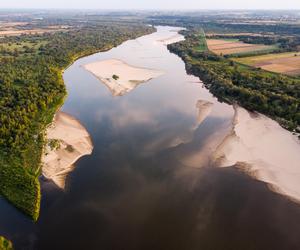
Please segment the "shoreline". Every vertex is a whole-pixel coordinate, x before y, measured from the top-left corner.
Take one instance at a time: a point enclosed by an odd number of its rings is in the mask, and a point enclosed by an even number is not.
[[[97,61],[80,66],[93,75],[108,88],[113,96],[122,96],[128,93],[134,89],[141,84],[147,82],[164,74],[164,72],[160,70],[153,69],[134,66],[127,63],[121,60],[117,59],[109,59],[107,60]]]
[[[262,114],[256,112],[254,113],[238,106],[234,106],[235,112],[232,122],[232,129],[218,147],[214,154],[214,163],[219,167],[227,167],[234,166],[253,178],[260,181],[265,182],[271,191],[275,192],[287,197],[295,202],[300,203],[300,188],[298,184],[300,179],[300,167],[296,164],[300,162],[300,143],[296,136],[289,131],[284,129],[274,120]]]
[[[63,82],[64,86],[66,86],[63,77],[63,75],[67,69],[73,65],[76,61],[82,58],[90,56],[94,54],[95,54],[108,51],[118,46],[127,41],[132,40],[130,39],[123,41],[119,44],[115,46],[114,45],[110,45],[106,47],[101,49],[97,49],[94,51],[86,53],[78,54],[72,57],[72,59],[68,65],[62,69],[61,68],[60,76],[61,74],[61,79]],[[60,103],[55,109],[57,111],[55,111],[53,116],[51,122],[48,123],[43,130],[43,133],[46,133],[47,129],[52,125],[53,121],[55,118],[56,114],[60,112],[60,110],[64,104],[65,100],[68,96],[68,93],[66,89],[66,92],[62,99]],[[143,36],[149,35],[155,32],[156,32],[156,28],[150,32],[146,32]],[[44,152],[46,145],[44,145],[43,149],[43,153]],[[41,158],[41,162],[42,164],[42,160],[43,154]],[[42,166],[41,165],[40,170],[42,170]],[[133,39],[137,39],[139,37],[137,37]],[[38,176],[38,177],[42,176],[42,174]],[[75,162],[77,161],[76,159]]]
[[[64,67],[60,69],[60,73],[61,79],[65,87],[66,87],[63,77],[64,72],[70,67],[78,60],[85,57],[91,56],[91,55],[99,53],[108,51],[118,46],[127,41],[131,40],[136,39],[139,37],[149,35],[157,31],[155,27],[154,29],[148,32],[144,32],[146,33],[137,37],[125,40],[116,45],[110,45],[107,47],[100,49],[95,49],[94,51],[90,51],[86,53],[85,52],[74,55],[69,63]],[[65,100],[68,96],[68,93],[66,89],[66,92],[59,103],[54,109],[56,110],[54,113],[52,118],[50,122],[45,125],[41,132],[45,134],[47,130],[52,123],[55,116],[60,110],[61,108],[64,104]],[[38,202],[38,208],[36,209],[36,213],[33,217],[35,221],[38,219],[40,211],[40,197]],[[41,174],[37,175],[37,177],[39,185],[39,198],[40,196],[41,198],[40,188],[41,184],[39,178],[43,175]],[[46,145],[44,145],[42,151],[43,152],[44,152]],[[41,156],[40,163],[42,164],[42,160],[43,154]],[[40,172],[42,172],[42,165],[39,169]],[[45,135],[42,136],[45,138]]]
[[[48,143],[44,150],[44,153],[42,159],[43,166],[42,167],[42,176],[53,181],[56,185],[62,189],[65,187],[65,179],[69,173],[76,167],[73,165],[77,160],[85,155],[92,154],[93,144],[89,134],[80,122],[72,116],[59,110],[55,115],[55,116],[51,125],[47,129],[46,135]],[[53,149],[49,145],[52,141],[54,145]]]

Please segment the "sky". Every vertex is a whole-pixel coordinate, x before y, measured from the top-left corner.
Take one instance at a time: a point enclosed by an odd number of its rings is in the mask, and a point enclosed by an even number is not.
[[[163,10],[171,9],[175,10],[216,9],[300,9],[300,0],[0,0],[0,8],[46,8],[79,9],[133,9],[137,10],[146,9],[165,9]]]

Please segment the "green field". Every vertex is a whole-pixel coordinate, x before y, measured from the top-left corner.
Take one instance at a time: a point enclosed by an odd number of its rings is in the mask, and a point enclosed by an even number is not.
[[[240,63],[248,65],[254,65],[257,63],[264,61],[279,59],[282,59],[291,57],[295,57],[295,55],[300,56],[300,53],[298,52],[286,52],[284,53],[268,54],[253,56],[239,58],[235,58],[234,60]]]
[[[278,45],[272,45],[271,47],[270,45],[268,49],[261,49],[247,52],[237,53],[230,54],[230,57],[246,57],[255,56],[264,55],[268,54],[273,53],[279,49]]]

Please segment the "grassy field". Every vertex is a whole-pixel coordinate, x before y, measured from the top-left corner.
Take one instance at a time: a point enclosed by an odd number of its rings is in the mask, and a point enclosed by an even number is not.
[[[270,54],[258,56],[254,56],[239,58],[233,59],[237,62],[255,67],[264,69],[265,70],[273,72],[285,74],[293,76],[297,76],[300,75],[300,53],[298,52],[287,52],[289,53]]]
[[[239,41],[236,39],[207,39],[207,43],[209,50],[218,55],[233,55],[250,53],[264,51],[268,52],[274,50],[276,46],[271,46],[260,44],[252,44],[246,43]]]

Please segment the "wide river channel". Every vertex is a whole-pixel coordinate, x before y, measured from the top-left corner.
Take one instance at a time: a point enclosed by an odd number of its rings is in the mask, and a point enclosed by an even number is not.
[[[233,167],[223,168],[215,168],[210,158],[216,146],[230,130],[234,113],[233,106],[218,102],[202,84],[199,79],[186,73],[184,62],[177,56],[169,52],[163,40],[175,36],[178,29],[170,27],[157,27],[157,32],[127,42],[109,51],[95,54],[78,60],[64,72],[64,79],[69,94],[61,110],[79,119],[90,134],[94,147],[92,154],[81,158],[76,164],[76,168],[67,178],[65,192],[53,187],[43,187],[43,194],[40,220],[35,224],[4,200],[0,200],[0,234],[7,236],[14,242],[16,249],[48,249],[125,250],[129,249],[142,250],[209,250],[300,249],[300,206],[281,195],[273,192],[262,182],[255,180]],[[108,88],[94,76],[83,68],[85,64],[107,59],[119,59],[131,65],[164,71],[163,75],[139,86],[123,96],[113,96]],[[205,120],[198,105],[204,101],[212,103],[212,108]]]

